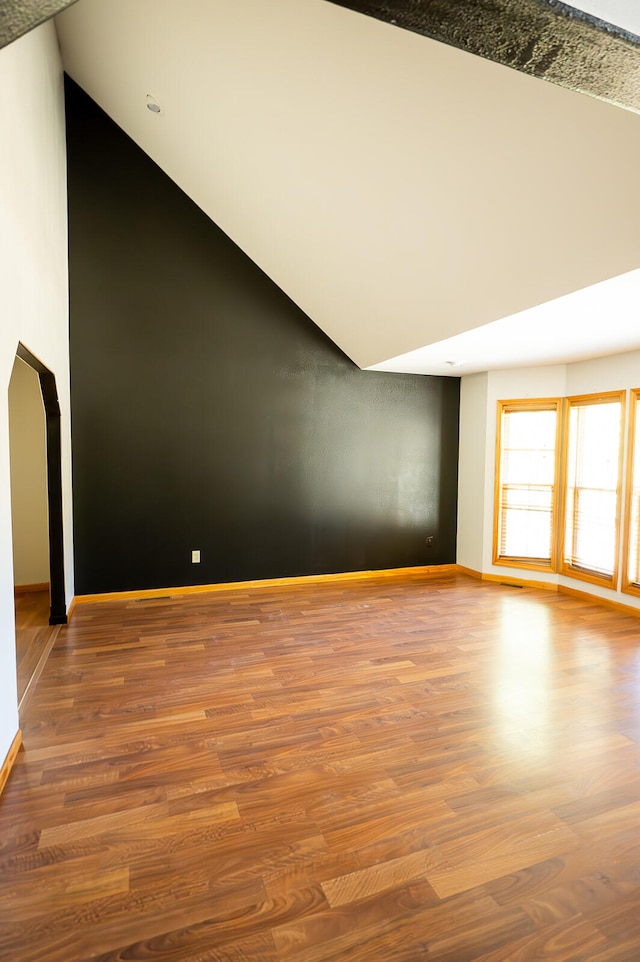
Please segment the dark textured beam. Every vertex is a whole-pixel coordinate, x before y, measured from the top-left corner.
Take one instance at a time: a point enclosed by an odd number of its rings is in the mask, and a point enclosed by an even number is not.
[[[630,109],[640,112],[640,38],[555,0],[330,0],[339,5],[412,31],[531,75]]]
[[[4,47],[71,5],[77,0],[5,0],[0,3],[0,48]]]

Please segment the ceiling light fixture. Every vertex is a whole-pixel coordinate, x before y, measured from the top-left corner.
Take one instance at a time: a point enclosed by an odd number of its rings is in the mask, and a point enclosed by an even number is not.
[[[151,95],[147,95],[146,99],[146,103],[147,109],[154,113],[159,114],[163,111],[160,105]]]

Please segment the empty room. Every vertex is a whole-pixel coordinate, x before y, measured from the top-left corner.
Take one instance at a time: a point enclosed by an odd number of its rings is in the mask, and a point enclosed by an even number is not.
[[[18,962],[241,962],[518,962],[635,962],[640,955],[640,235],[640,16],[624,0],[376,3],[365,0],[183,0],[30,0],[0,12],[0,217],[2,322],[0,326],[0,958]]]

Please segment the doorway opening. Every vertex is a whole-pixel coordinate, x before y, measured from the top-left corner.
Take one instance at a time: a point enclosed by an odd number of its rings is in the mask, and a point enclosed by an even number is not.
[[[43,669],[60,626],[67,622],[64,576],[60,411],[54,374],[23,345],[19,343],[9,388],[9,404],[16,627],[16,650],[19,712],[23,707]]]

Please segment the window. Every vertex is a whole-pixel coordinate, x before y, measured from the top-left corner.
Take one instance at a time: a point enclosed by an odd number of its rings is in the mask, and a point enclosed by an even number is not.
[[[556,533],[558,458],[559,435],[558,428],[558,412],[560,403],[559,399],[543,399],[532,401],[498,401],[496,488],[494,520],[494,563],[550,570],[556,570]]]
[[[562,573],[615,588],[617,569],[622,444],[621,437],[623,414],[623,392],[604,395],[568,398],[565,428],[564,519],[563,530]]]
[[[640,390],[631,390],[631,397],[628,455],[627,492],[626,502],[623,575],[622,590],[632,594],[640,595],[640,409]]]

